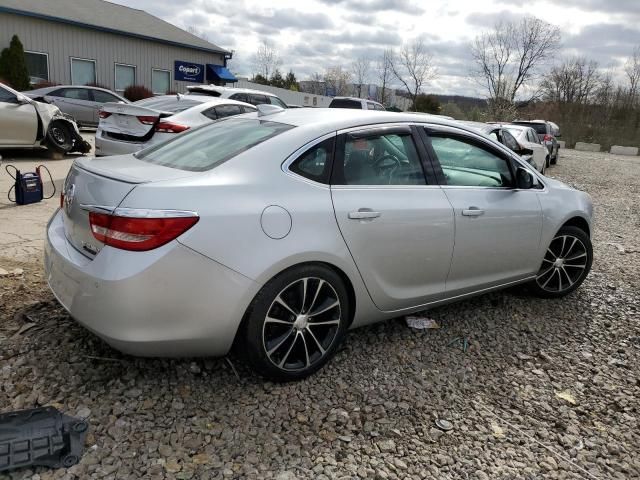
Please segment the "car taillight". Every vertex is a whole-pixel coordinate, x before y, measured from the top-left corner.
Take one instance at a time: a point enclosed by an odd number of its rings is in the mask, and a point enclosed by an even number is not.
[[[156,132],[167,133],[179,133],[189,129],[191,127],[183,125],[165,121],[161,121],[156,125],[155,130]]]
[[[158,117],[150,116],[138,116],[136,117],[139,121],[139,122],[145,125],[152,125],[156,122],[157,118]]]
[[[132,251],[145,251],[157,248],[173,240],[185,232],[198,222],[199,217],[194,214],[190,216],[164,216],[157,218],[151,218],[145,215],[154,215],[147,211],[140,213],[141,217],[125,216],[120,216],[116,214],[108,214],[93,212],[89,212],[89,220],[93,236],[98,240],[112,247]]]
[[[547,134],[545,134],[543,140],[546,141],[552,141],[553,137],[551,135]]]
[[[99,118],[104,119],[109,118],[107,117],[111,116],[111,112],[107,112],[103,110],[98,110],[98,114]]]

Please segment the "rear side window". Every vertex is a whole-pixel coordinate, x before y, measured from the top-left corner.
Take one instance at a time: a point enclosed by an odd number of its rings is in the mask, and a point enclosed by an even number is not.
[[[249,99],[247,94],[243,93],[238,93],[230,96],[229,98],[234,100],[246,103],[249,103]]]
[[[374,110],[376,109],[376,105],[372,102],[367,102],[367,108],[370,110]]]
[[[511,133],[505,129],[505,130],[502,131],[503,144],[508,148],[513,151],[515,151],[519,150],[519,145],[517,141]]]
[[[249,97],[249,103],[254,104],[252,105],[270,104],[270,102],[266,96],[264,95],[250,94]]]
[[[237,115],[243,113],[243,111],[240,106],[236,105],[220,105],[216,107],[215,106],[215,110],[218,118],[222,118]]]
[[[109,93],[98,90],[94,90],[92,91],[93,99],[95,102],[103,103],[114,102],[120,102],[121,100],[117,97]]]
[[[229,118],[184,133],[172,141],[144,150],[135,156],[141,160],[151,163],[188,171],[206,171],[294,127],[283,123],[253,119]]]
[[[307,151],[291,164],[289,170],[301,176],[320,183],[328,184],[335,141],[333,137],[319,143]]]
[[[68,88],[70,89],[61,89],[56,92],[51,96],[57,96],[72,99],[80,100],[91,101],[90,97],[90,93],[88,89]]]
[[[358,109],[362,109],[362,105],[360,101],[353,100],[347,99],[335,99],[330,102],[329,108],[337,108]]]

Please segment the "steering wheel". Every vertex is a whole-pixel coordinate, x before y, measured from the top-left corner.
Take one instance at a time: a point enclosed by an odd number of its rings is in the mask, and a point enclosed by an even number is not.
[[[382,176],[384,175],[388,175],[388,183],[390,184],[392,175],[397,169],[401,164],[400,160],[395,156],[391,154],[384,154],[374,162],[373,166],[377,171],[378,175]]]

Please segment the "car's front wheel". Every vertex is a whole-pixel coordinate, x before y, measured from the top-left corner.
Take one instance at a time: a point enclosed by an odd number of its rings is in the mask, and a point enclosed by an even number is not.
[[[350,306],[346,288],[340,276],[326,266],[313,264],[295,267],[280,274],[267,283],[257,295],[248,311],[242,334],[246,349],[244,353],[249,363],[259,374],[276,381],[288,381],[301,379],[317,371],[329,360],[344,337],[348,326]]]
[[[73,137],[71,129],[66,123],[59,121],[53,121],[49,127],[47,133],[48,146],[57,152],[64,153],[70,151],[73,146]]]
[[[572,292],[580,286],[587,276],[591,268],[593,257],[592,245],[589,237],[582,229],[570,226],[560,228],[551,242],[547,250],[536,278],[530,285],[531,290],[538,296],[549,298],[555,298],[562,297]]]

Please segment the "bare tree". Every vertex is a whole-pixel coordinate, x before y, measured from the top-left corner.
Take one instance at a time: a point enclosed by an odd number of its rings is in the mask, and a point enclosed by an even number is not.
[[[566,103],[587,104],[594,96],[601,84],[601,76],[598,63],[594,61],[590,61],[583,57],[575,57],[566,59],[562,64],[553,67],[549,73],[544,79],[541,84],[545,100]]]
[[[252,58],[255,71],[264,78],[269,79],[273,73],[282,63],[282,61],[276,49],[267,40],[263,40],[254,54]]]
[[[423,40],[419,38],[402,46],[399,52],[391,57],[390,64],[391,70],[396,78],[402,83],[408,94],[412,102],[412,108],[415,110],[416,99],[425,83],[434,77],[436,72],[432,62],[432,56],[428,51]]]
[[[540,67],[558,50],[561,36],[559,28],[534,17],[525,17],[519,22],[500,22],[495,25],[494,29],[477,36],[471,46],[471,51],[476,67],[472,73],[487,90],[490,108],[494,116],[499,116],[512,110],[517,96],[524,88],[530,85],[539,73]]]
[[[635,102],[639,92],[638,90],[640,86],[640,45],[634,49],[633,55],[627,60],[624,69],[629,81],[629,95],[632,102]]]
[[[386,92],[387,86],[390,82],[392,77],[392,63],[393,51],[390,49],[385,49],[380,58],[378,59],[376,67],[377,73],[377,78],[381,85],[379,99],[380,103],[384,105],[386,98]]]
[[[338,66],[328,67],[323,78],[328,89],[332,90],[336,96],[344,96],[349,94],[349,84],[351,81],[351,73]]]
[[[352,63],[351,70],[355,80],[359,98],[362,98],[362,86],[366,83],[369,76],[370,66],[370,59],[365,56],[361,56]]]

